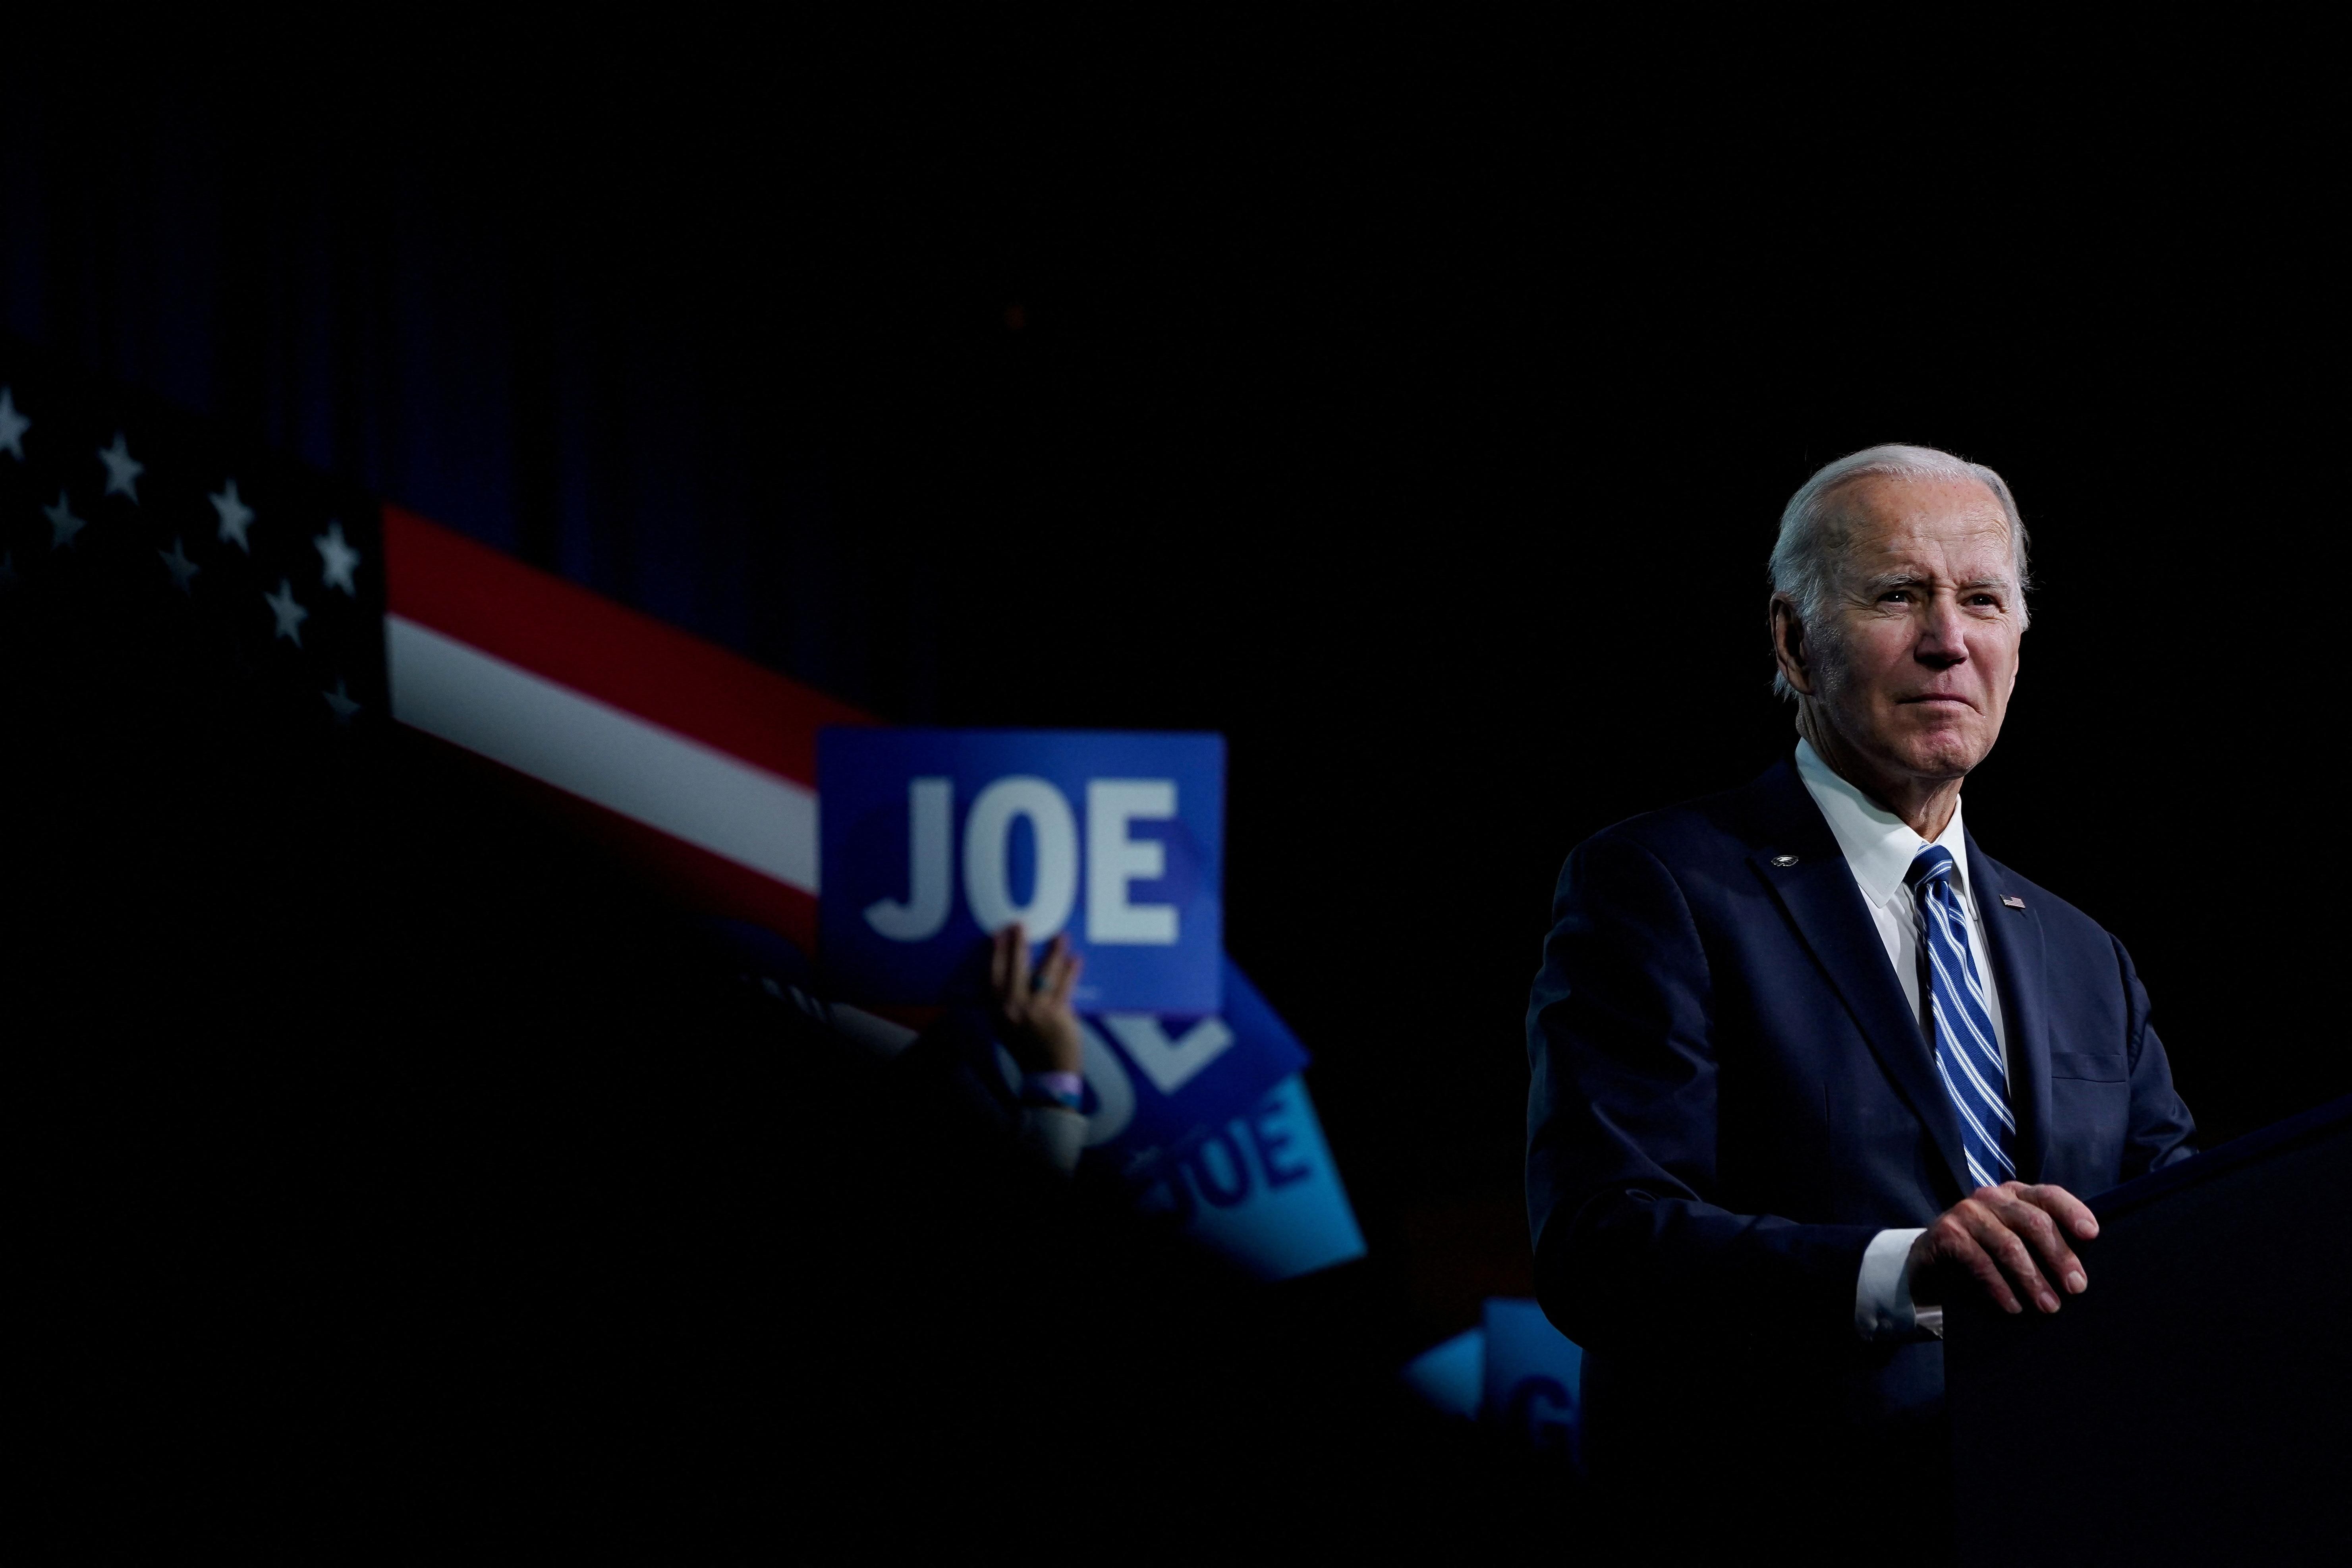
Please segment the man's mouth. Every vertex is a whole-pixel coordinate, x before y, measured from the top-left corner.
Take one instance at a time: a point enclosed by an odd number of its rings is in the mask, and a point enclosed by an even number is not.
[[[1967,699],[1954,694],[1943,693],[1927,693],[1898,700],[1901,704],[1909,705],[1953,706],[1973,709],[1975,705]]]

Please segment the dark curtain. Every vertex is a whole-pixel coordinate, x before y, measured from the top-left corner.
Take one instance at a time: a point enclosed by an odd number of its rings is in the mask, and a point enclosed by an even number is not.
[[[929,700],[930,558],[887,524],[839,527],[828,449],[892,374],[887,322],[866,302],[908,292],[907,274],[947,258],[923,255],[887,184],[851,191],[776,152],[797,142],[791,121],[741,93],[646,80],[620,68],[559,91],[452,50],[436,70],[345,60],[323,79],[214,46],[185,59],[16,51],[0,61],[0,325],[89,374],[152,391],[418,511],[845,698],[898,715],[921,715]]]

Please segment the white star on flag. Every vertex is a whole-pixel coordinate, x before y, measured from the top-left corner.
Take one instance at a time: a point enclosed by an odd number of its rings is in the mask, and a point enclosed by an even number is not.
[[[349,696],[345,680],[339,678],[333,690],[322,692],[323,699],[331,710],[338,725],[347,725],[362,708],[362,704]]]
[[[5,451],[21,462],[26,460],[21,438],[29,428],[31,421],[20,414],[13,403],[13,387],[0,385],[0,451]]]
[[[218,539],[235,543],[242,551],[250,555],[250,545],[246,532],[257,514],[240,500],[236,479],[232,477],[227,479],[224,491],[212,494],[209,498],[218,516]]]
[[[157,552],[171,574],[175,586],[184,594],[192,594],[192,579],[201,569],[185,556],[182,540],[175,536],[172,551]]]
[[[71,513],[68,493],[61,489],[57,503],[43,510],[53,529],[52,551],[71,544],[79,532],[87,522]]]
[[[352,573],[362,561],[361,552],[347,544],[340,521],[331,521],[328,532],[313,539],[322,559],[322,585],[339,588],[349,595],[357,596]]]
[[[138,500],[135,485],[145,466],[132,458],[128,452],[125,435],[119,430],[110,447],[100,449],[97,455],[109,472],[104,495],[123,494],[135,504]]]
[[[291,639],[299,648],[302,645],[299,627],[310,613],[294,600],[291,591],[290,579],[281,579],[281,588],[276,595],[264,595],[277,620],[273,638],[282,637]]]

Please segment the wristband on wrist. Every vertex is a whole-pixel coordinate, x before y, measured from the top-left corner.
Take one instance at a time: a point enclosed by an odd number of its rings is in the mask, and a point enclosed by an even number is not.
[[[1027,1074],[1022,1088],[1021,1101],[1025,1106],[1065,1109],[1075,1111],[1080,1110],[1083,1098],[1083,1079],[1080,1074],[1066,1070]]]

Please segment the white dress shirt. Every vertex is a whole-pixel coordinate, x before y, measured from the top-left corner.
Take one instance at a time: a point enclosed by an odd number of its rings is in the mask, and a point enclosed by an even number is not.
[[[1904,879],[1913,860],[1928,841],[1828,767],[1807,741],[1799,740],[1794,761],[1801,781],[1827,820],[1875,925],[1896,978],[1925,1037],[1930,1034],[1919,977],[1919,933],[1916,901]],[[1906,1339],[1921,1325],[1911,1299],[1909,1250],[1921,1229],[1882,1229],[1865,1251],[1857,1283],[1855,1316],[1856,1330],[1865,1340]],[[1953,857],[1961,904],[1966,911],[1971,955],[1985,993],[1997,1046],[2010,1060],[1999,992],[1989,957],[1982,913],[1976,900],[1960,805],[1956,801],[1951,819],[1935,842]]]

